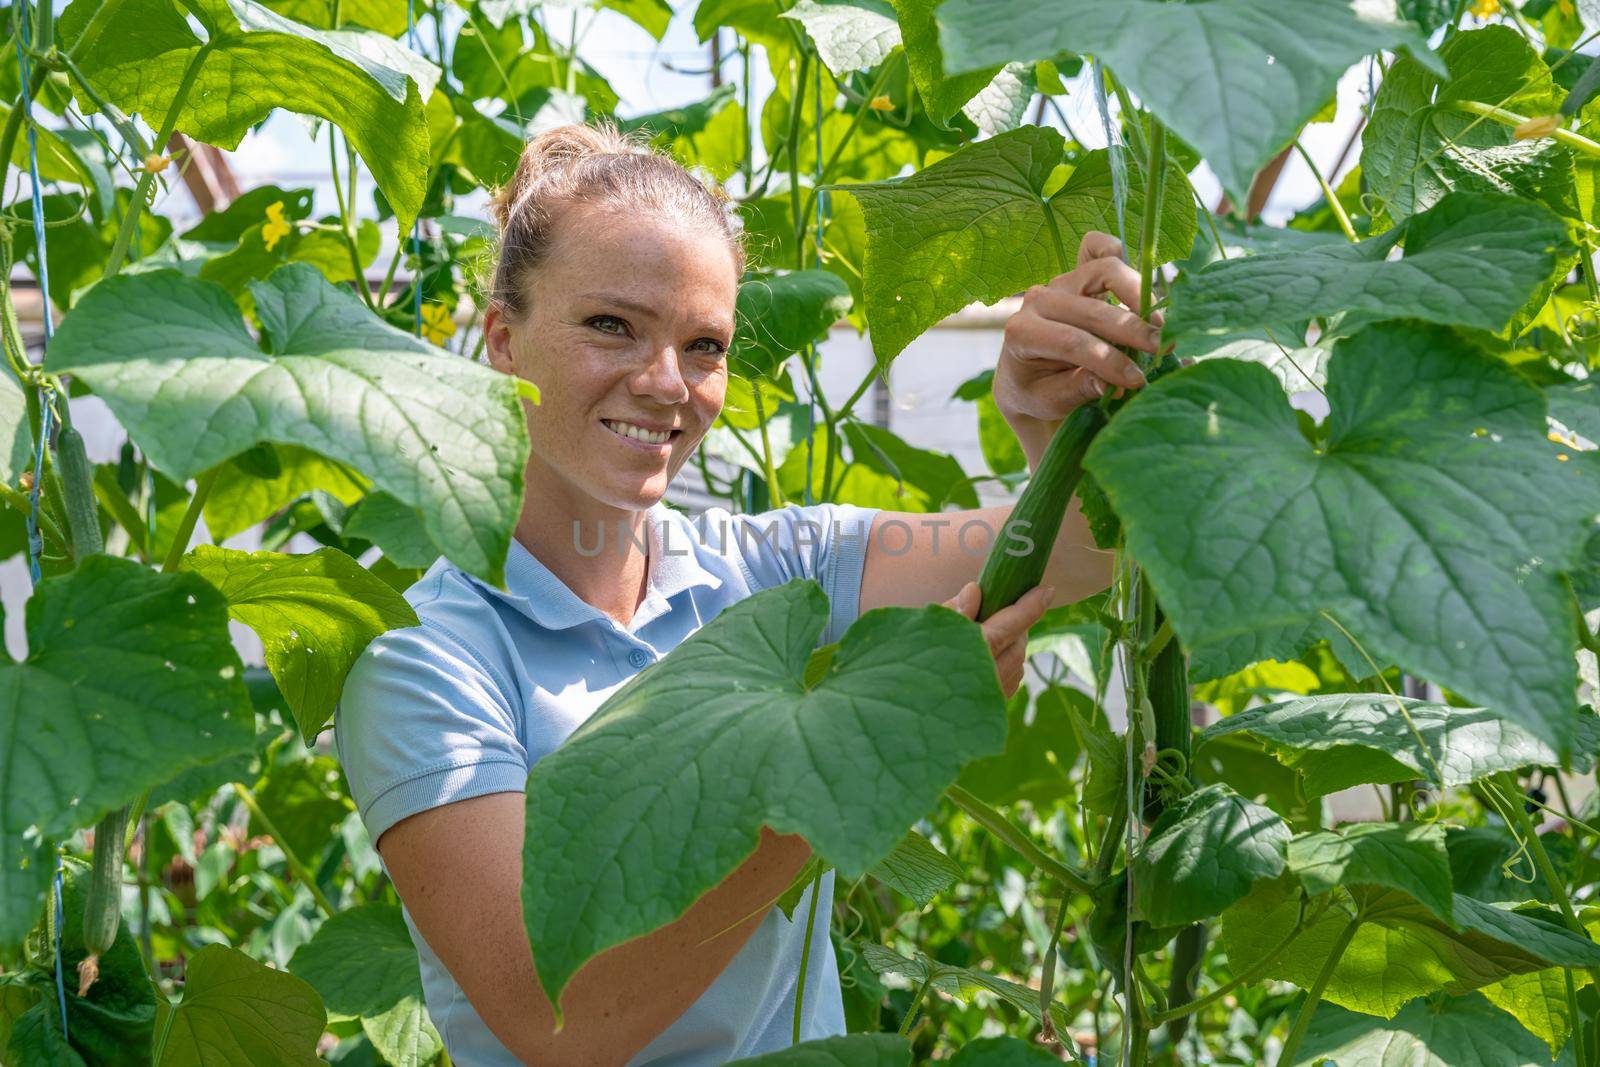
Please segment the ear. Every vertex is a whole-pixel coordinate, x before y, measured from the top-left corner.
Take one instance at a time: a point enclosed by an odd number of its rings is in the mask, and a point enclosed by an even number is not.
[[[512,352],[511,324],[505,306],[498,300],[492,300],[485,312],[483,326],[486,350],[490,366],[504,374],[515,376]]]

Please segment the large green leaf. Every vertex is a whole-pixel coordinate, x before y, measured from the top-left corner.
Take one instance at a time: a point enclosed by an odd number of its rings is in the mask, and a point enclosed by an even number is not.
[[[229,638],[225,602],[207,583],[191,575],[158,575],[132,560],[98,555],[85,558],[71,574],[43,580],[26,606],[27,657],[15,664],[0,662],[0,747],[7,755],[0,767],[0,851],[8,867],[22,854],[22,835],[34,825],[49,839],[89,824],[181,770],[246,746],[255,726],[241,678],[242,666]],[[7,883],[0,946],[15,944],[32,921],[50,873],[49,865],[37,863]]]
[[[1411,221],[1406,227],[1357,244],[1327,244],[1297,251],[1267,252],[1218,262],[1186,275],[1173,287],[1172,307],[1162,331],[1165,342],[1199,334],[1219,335],[1349,311],[1378,319],[1411,318],[1494,331],[1504,328],[1549,278],[1560,260],[1571,257],[1563,221],[1538,204],[1496,194],[1454,193]],[[1402,232],[1406,241],[1403,259],[1385,258]]]
[[[1216,359],[1185,368],[1142,390],[1097,438],[1085,460],[1123,520],[1129,549],[1145,568],[1177,633],[1188,649],[1270,631],[1256,658],[1292,658],[1326,612],[1371,651],[1513,719],[1564,755],[1575,741],[1576,632],[1562,573],[1575,568],[1600,487],[1594,454],[1576,454],[1563,463],[1547,438],[1543,396],[1504,364],[1436,327],[1399,323],[1371,327],[1338,343],[1330,360],[1326,440],[1308,441],[1274,377],[1261,366]]]
[[[852,301],[847,283],[835,274],[824,270],[815,269],[748,278],[740,283],[737,300],[737,326],[732,349],[737,371],[747,378],[775,378],[783,361],[825,335],[830,327],[849,313]]]
[[[1559,1055],[1571,1034],[1573,1026],[1572,1003],[1568,998],[1568,980],[1577,989],[1590,984],[1593,979],[1587,970],[1550,968],[1541,971],[1511,976],[1481,988],[1480,992],[1491,1003],[1512,1015],[1529,1031],[1544,1041],[1553,1056]]]
[[[1456,707],[1428,701],[1371,693],[1335,693],[1296,698],[1250,709],[1214,723],[1198,736],[1196,749],[1227,736],[1247,735],[1261,742],[1280,762],[1303,773],[1307,797],[1321,797],[1358,784],[1384,784],[1420,778],[1445,787],[1463,786],[1494,773],[1531,766],[1555,766],[1561,762],[1554,749],[1519,724],[1482,708]],[[1592,765],[1594,752],[1600,749],[1600,720],[1588,713],[1574,712],[1579,767]]]
[[[375,901],[333,915],[322,924],[309,942],[299,946],[289,964],[290,972],[312,985],[330,1012],[354,1016],[376,1016],[390,1010],[407,997],[422,995],[422,984],[418,956],[399,906]]]
[[[957,460],[950,455],[913,446],[888,429],[854,419],[844,425],[842,435],[849,450],[849,459],[841,469],[837,459],[833,476],[837,481],[836,497],[858,505],[907,512],[938,512],[951,503],[963,509],[979,506],[974,488]],[[792,446],[777,471],[779,484],[788,499],[801,500],[806,483],[807,449],[803,441]],[[824,497],[822,480],[826,473],[827,435],[820,427],[810,438],[811,495],[815,500]],[[893,533],[892,547],[898,548],[906,532]],[[968,544],[979,543],[969,536]]]
[[[1553,1060],[1540,1041],[1505,1013],[1476,995],[1441,999],[1436,1003],[1421,999],[1414,1000],[1390,1020],[1383,1020],[1326,1003],[1319,1005],[1293,1062],[1284,1067],[1308,1067],[1327,1063],[1340,1067],[1549,1067]]]
[[[852,72],[869,70],[881,64],[902,41],[894,9],[885,0],[799,0],[781,16],[801,23],[824,64],[837,78]]]
[[[231,617],[253,629],[264,645],[266,661],[309,746],[331,716],[349,670],[371,640],[390,629],[417,625],[417,614],[398,592],[338,549],[324,548],[310,554],[288,555],[271,552],[248,552],[203,545],[184,556],[183,568],[196,572],[223,593]]]
[[[950,1061],[951,1067],[1052,1067],[1062,1062],[1060,1057],[1038,1044],[1031,1044],[1013,1036],[1003,1036],[979,1038],[965,1043]]]
[[[1405,892],[1443,919],[1450,920],[1452,905],[1452,879],[1443,826],[1436,824],[1404,823],[1359,823],[1333,830],[1299,835],[1287,844],[1288,865],[1310,893],[1320,894],[1341,886],[1382,886]]]
[[[1135,916],[1157,927],[1179,926],[1217,914],[1248,894],[1255,882],[1276,877],[1285,867],[1285,847],[1290,841],[1290,830],[1279,815],[1238,795],[1225,785],[1213,784],[1188,795],[1164,810],[1134,862]]]
[[[893,0],[905,46],[905,51],[912,80],[924,105],[935,122],[942,124],[988,86],[1000,73],[1002,66],[999,62],[984,69],[948,77],[944,74],[934,13],[939,0]]]
[[[303,494],[314,491],[326,492],[342,503],[350,505],[361,499],[368,482],[343,464],[331,462],[299,446],[270,446],[277,470],[247,469],[239,462],[248,452],[223,464],[204,503],[202,515],[212,539],[219,544],[268,518]]]
[[[1439,55],[1449,64],[1449,79],[1409,57],[1400,57],[1382,79],[1363,138],[1361,170],[1378,212],[1399,221],[1428,208],[1452,190],[1496,192],[1543,202],[1567,218],[1579,218],[1572,153],[1550,137],[1518,140],[1510,127],[1452,109],[1461,100],[1479,101],[1533,116],[1555,112],[1559,96],[1545,63],[1519,32],[1508,25],[1494,25],[1456,35],[1441,47]]]
[[[760,826],[801,834],[847,878],[855,878],[887,856],[911,824],[930,809],[966,760],[999,750],[1004,740],[1004,703],[990,653],[976,625],[940,605],[867,611],[845,633],[828,672],[812,686],[803,683],[805,667],[829,618],[828,600],[814,580],[795,580],[730,607],[612,695],[558,750],[540,760],[529,777],[524,872],[524,907],[541,983],[554,1002],[574,972],[592,955],[668,923],[755,850]]]
[[[1054,129],[1028,126],[969,145],[908,177],[835,187],[859,201],[867,224],[864,297],[875,357],[885,366],[916,337],[945,317],[975,301],[989,304],[1072,268],[1080,240],[1090,229],[1117,233],[1110,166],[1104,151],[1085,155],[1062,186],[1048,197],[1043,194],[1063,156],[1064,141]],[[1186,254],[1194,237],[1195,214],[1184,174],[1174,165],[1166,171],[1158,256],[1164,261]],[[1143,203],[1143,182],[1136,170],[1130,177],[1127,217],[1138,219]],[[1137,247],[1128,248],[1129,258],[1137,257]]]
[[[1263,977],[1287,980],[1308,988],[1324,968],[1331,948],[1350,921],[1359,917],[1360,925],[1333,971],[1325,992],[1326,999],[1355,1011],[1390,1017],[1409,999],[1437,991],[1463,993],[1514,975],[1544,970],[1554,965],[1581,967],[1600,963],[1600,947],[1558,925],[1548,913],[1524,915],[1455,894],[1452,901],[1453,926],[1404,892],[1357,885],[1350,901],[1336,900],[1301,932]],[[1299,912],[1292,879],[1261,883],[1253,893],[1223,914],[1223,937],[1230,959],[1258,959],[1279,945],[1293,927]]]
[[[192,477],[262,441],[298,445],[355,468],[376,485],[420,512],[430,536],[460,567],[498,583],[521,504],[528,439],[514,381],[470,360],[449,356],[373,316],[352,293],[332,287],[310,266],[292,263],[251,287],[271,352],[265,354],[244,328],[233,301],[217,286],[164,270],[116,277],[94,288],[64,321],[48,352],[51,371],[69,371],[99,394],[152,464],[179,480]]]
[[[963,770],[958,784],[992,805],[1009,805],[1024,799],[1038,805],[1048,805],[1067,797],[1078,797],[1080,785],[1069,776],[1081,748],[1071,715],[1074,709],[1084,722],[1093,719],[1094,702],[1087,694],[1067,686],[1052,686],[1039,692],[1034,702],[1030,719],[1027,689],[1022,686],[1008,703],[1006,746],[1002,753],[971,762]]]
[[[26,400],[22,387],[8,371],[0,371],[0,478],[7,486],[14,487],[20,474],[29,468],[33,449],[26,412]]]
[[[1220,0],[1199,4],[1174,4],[1151,0],[1059,0],[1043,18],[1036,5],[1018,0],[947,0],[937,10],[945,72],[956,73],[1017,60],[1049,59],[1065,52],[1096,55],[1158,118],[1201,152],[1236,203],[1242,203],[1254,174],[1324,106],[1342,73],[1371,51],[1405,49],[1444,72],[1414,25],[1385,19],[1381,6],[1357,0]]]
[[[421,995],[405,997],[387,1012],[361,1019],[362,1030],[379,1054],[394,1067],[420,1067],[435,1060],[443,1049],[442,1039],[431,1021]]]
[[[177,121],[177,129],[199,140],[230,150],[276,107],[324,118],[338,125],[367,164],[405,232],[422,204],[428,161],[428,139],[420,95],[406,72],[369,57],[401,47],[395,44],[352,47],[363,31],[326,32],[291,20],[252,0],[185,0],[185,9],[168,0],[123,0],[96,40],[75,59],[100,93],[123,110],[140,112],[152,125],[159,125],[172,103],[176,88],[197,60],[200,65]],[[100,4],[94,0],[77,0],[61,15],[62,40],[73,41]],[[207,32],[204,42],[187,25],[186,16],[195,16]],[[93,102],[83,99],[84,110],[93,110]]]
[[[260,1067],[315,1067],[322,1062],[315,1049],[326,1024],[326,1013],[313,988],[295,976],[268,967],[237,950],[217,944],[207,944],[188,958],[181,1000],[158,1002],[156,1024],[158,1053],[153,1067],[232,1067],[241,1063]]]
[[[894,1034],[878,1033],[834,1036],[800,1043],[778,1051],[733,1061],[741,1067],[909,1067],[911,1060],[911,1047],[905,1038]]]

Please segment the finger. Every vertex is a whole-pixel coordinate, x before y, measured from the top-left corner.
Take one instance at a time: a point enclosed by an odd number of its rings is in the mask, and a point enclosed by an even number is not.
[[[1031,361],[1073,365],[1086,368],[1110,383],[1134,386],[1144,385],[1145,380],[1135,363],[1105,340],[1077,326],[1038,314],[1017,314],[1008,321],[1005,330],[1005,344],[1017,357]]]
[[[1124,258],[1123,244],[1115,237],[1102,231],[1089,230],[1081,240],[1078,255],[1078,263],[1082,264],[1090,260],[1108,258],[1120,260]]]
[[[969,580],[958,592],[956,596],[944,602],[944,606],[952,608],[969,619],[975,619],[981,600],[978,584]]]
[[[996,657],[996,671],[1001,683],[1002,690],[1008,699],[1013,695],[1020,686],[1024,675],[1026,659],[1026,640],[1019,640],[1011,644]]]
[[[1113,305],[1096,298],[1080,296],[1046,286],[1029,291],[1033,307],[1041,316],[1082,328],[1114,344],[1125,345],[1152,353],[1156,352],[1160,338],[1160,328],[1142,319],[1126,308]]]
[[[993,652],[997,653],[1019,638],[1025,638],[1030,627],[1040,619],[1048,608],[1054,594],[1053,587],[1038,586],[1025,594],[1014,603],[994,613],[983,624],[984,634]]]

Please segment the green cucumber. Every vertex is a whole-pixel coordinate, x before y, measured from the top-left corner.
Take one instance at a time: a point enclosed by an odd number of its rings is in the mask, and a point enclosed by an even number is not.
[[[123,853],[129,808],[125,806],[107,814],[96,825],[93,852],[93,865],[84,904],[82,927],[86,956],[77,966],[80,982],[79,997],[83,996],[98,977],[98,959],[114,945],[120,923]]]
[[[1061,422],[1000,534],[996,538],[978,580],[982,598],[977,620],[981,622],[1015,601],[1041,581],[1069,501],[1082,477],[1082,460],[1097,433],[1107,422],[1107,414],[1097,403],[1080,406]]]
[[[75,561],[102,551],[104,546],[93,488],[93,470],[88,460],[82,436],[75,428],[68,426],[61,429],[57,444],[57,465],[61,477],[64,501]]]
[[[1170,755],[1163,756],[1167,770],[1175,774],[1187,774],[1192,745],[1191,694],[1187,669],[1187,657],[1176,635],[1172,634],[1150,663],[1147,679],[1147,691],[1155,723],[1154,748],[1161,753],[1176,752],[1181,758],[1181,763],[1173,761]],[[1146,794],[1145,815],[1147,822],[1159,816],[1165,805],[1159,789],[1149,789]],[[1157,629],[1163,625],[1164,615],[1157,606],[1153,620]]]

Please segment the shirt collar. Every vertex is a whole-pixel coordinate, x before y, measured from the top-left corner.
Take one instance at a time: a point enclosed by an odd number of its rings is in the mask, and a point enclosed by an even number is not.
[[[670,598],[697,585],[713,585],[717,580],[701,566],[693,547],[696,535],[689,523],[661,500],[646,511],[649,551],[647,592],[628,629],[635,630],[668,611]],[[583,600],[514,537],[509,548],[505,566],[505,589],[501,589],[469,575],[479,587],[523,613],[546,629],[562,629],[593,621],[615,622],[598,609]],[[607,523],[605,535],[609,541],[618,535],[615,524]]]

